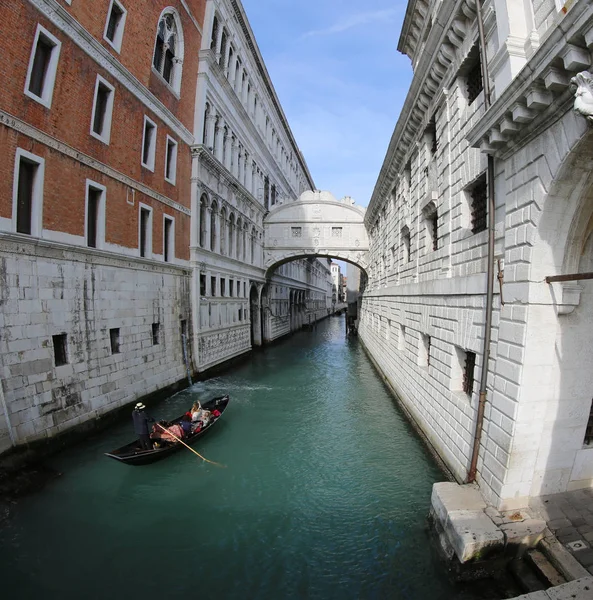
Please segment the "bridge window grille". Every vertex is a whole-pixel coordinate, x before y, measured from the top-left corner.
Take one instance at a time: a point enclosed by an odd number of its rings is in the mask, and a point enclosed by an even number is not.
[[[584,443],[586,445],[591,445],[593,442],[593,400],[592,402],[590,412],[585,432]]]
[[[291,227],[292,237],[295,238],[301,238],[302,236],[302,228],[300,227]]]
[[[464,373],[463,374],[463,391],[471,397],[473,392],[474,380],[474,375],[476,355],[474,352],[470,352],[466,352]]]
[[[483,84],[481,62],[478,54],[475,61],[467,72],[466,80],[468,103],[470,106],[483,90]]]
[[[343,228],[341,227],[332,227],[332,237],[342,238],[342,232]]]
[[[488,193],[486,179],[485,174],[472,188],[470,192],[471,200],[471,225],[472,233],[476,234],[487,229],[487,197]]]

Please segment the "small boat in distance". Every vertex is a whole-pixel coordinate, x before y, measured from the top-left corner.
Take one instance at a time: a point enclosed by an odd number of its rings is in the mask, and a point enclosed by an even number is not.
[[[104,455],[123,463],[135,466],[149,464],[158,461],[183,448],[182,444],[178,442],[164,444],[160,447],[149,450],[140,449],[138,439]],[[182,440],[187,446],[192,444],[199,438],[206,434],[221,418],[228,405],[230,399],[228,394],[224,396],[217,397],[201,404],[202,408],[211,411],[218,410],[221,414],[217,417],[211,418],[207,425]],[[169,422],[169,426],[180,423],[185,415],[182,415]]]

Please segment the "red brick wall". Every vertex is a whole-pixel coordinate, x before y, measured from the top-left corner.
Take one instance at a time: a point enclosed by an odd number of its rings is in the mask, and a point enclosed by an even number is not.
[[[0,39],[0,81],[0,108],[82,152],[189,208],[191,160],[189,147],[133,95],[109,75],[65,34],[56,28],[26,0],[0,0],[0,17],[6,23],[19,23],[19,27],[8,27]],[[179,0],[128,0],[122,3],[128,12],[120,55],[102,38],[110,0],[73,0],[72,6],[63,3],[64,7],[157,98],[192,132],[201,36]],[[163,211],[175,217],[176,257],[189,258],[189,217],[137,191],[134,207],[126,202],[126,185],[0,125],[0,144],[5,158],[0,167],[0,216],[10,218],[12,214],[14,156],[17,145],[46,159],[43,207],[43,228],[84,236],[85,182],[87,178],[107,186],[106,241],[130,248],[137,248],[138,201],[153,207],[153,252],[162,253]],[[181,17],[184,36],[184,60],[180,99],[152,72],[152,58],[158,21],[162,11],[167,5],[176,7]],[[36,27],[39,22],[62,42],[51,108],[46,108],[23,93]],[[97,73],[115,87],[110,144],[106,145],[90,135],[94,91]],[[158,125],[154,173],[140,166],[144,114]],[[178,142],[177,174],[175,187],[163,179],[167,133]],[[206,0],[193,0],[188,3],[196,20],[202,25]]]

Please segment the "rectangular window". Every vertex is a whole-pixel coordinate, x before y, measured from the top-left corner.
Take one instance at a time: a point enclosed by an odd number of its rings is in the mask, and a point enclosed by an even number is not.
[[[120,353],[120,328],[113,328],[109,330],[110,337],[110,341],[111,353],[114,354]]]
[[[86,203],[86,241],[88,247],[99,248],[103,247],[104,237],[105,207],[105,187],[87,180]]]
[[[438,248],[438,214],[436,210],[433,211],[425,215],[427,238],[428,236],[428,246],[435,252]]]
[[[474,234],[478,233],[487,229],[487,205],[488,191],[485,173],[473,186],[470,191],[469,194],[471,198],[471,229]]]
[[[243,282],[243,297],[246,297],[246,282]]]
[[[174,185],[175,185],[176,181],[177,153],[178,147],[177,142],[171,138],[172,137],[167,136],[167,142],[165,162],[165,180]]]
[[[154,345],[158,345],[159,343],[160,327],[160,323],[157,322],[152,324],[152,344]]]
[[[467,72],[466,80],[468,103],[470,106],[483,90],[483,84],[481,64],[479,52],[475,49],[476,57],[472,62]]]
[[[302,228],[300,227],[291,227],[292,237],[294,238],[298,238],[302,237]]]
[[[31,234],[32,230],[32,222],[33,188],[38,165],[21,158],[19,168],[18,191],[16,228],[18,233]]]
[[[54,356],[55,366],[59,366],[64,365],[68,363],[67,344],[67,334],[63,333],[63,334],[54,335],[52,336],[54,352]]]
[[[205,298],[206,294],[206,275],[202,273],[200,275],[200,296]]]
[[[229,296],[232,297],[233,297],[234,293],[234,280],[230,279],[229,282]]]
[[[154,172],[155,159],[156,141],[157,125],[146,116],[144,118],[144,123],[142,147],[142,166]]]
[[[463,391],[471,397],[473,392],[474,380],[474,374],[476,355],[474,352],[467,351],[465,358],[465,365],[463,373]]]
[[[42,230],[42,211],[44,168],[44,160],[20,148],[16,150],[15,161],[15,170],[13,188],[13,219],[15,231],[28,235],[41,236]]]
[[[108,16],[104,33],[104,39],[119,53],[121,49],[123,34],[127,12],[120,2],[117,0],[112,0],[108,13]]]
[[[61,42],[47,30],[38,24],[30,57],[24,93],[29,97],[35,100],[48,108],[51,107],[53,93],[61,44]]]
[[[163,242],[164,254],[163,254],[165,262],[172,262],[175,256],[174,249],[175,245],[174,232],[174,219],[166,216],[164,218],[164,238]]]
[[[588,446],[592,444],[593,440],[593,401],[592,401],[589,415],[585,432],[584,445]]]
[[[226,296],[226,280],[225,278],[221,278],[220,282],[221,288],[221,295],[222,297]]]
[[[242,310],[240,309],[238,309],[238,321],[241,321],[242,319]]]
[[[402,233],[402,241],[404,249],[404,262],[411,262],[411,239],[409,230],[405,229]]]
[[[108,145],[110,138],[112,115],[114,98],[114,87],[98,74],[96,82],[93,105],[91,125],[91,135]]]
[[[140,206],[139,225],[139,252],[141,257],[151,258],[152,250],[152,212],[150,208],[142,205]]]
[[[216,296],[216,277],[211,277],[211,296]]]

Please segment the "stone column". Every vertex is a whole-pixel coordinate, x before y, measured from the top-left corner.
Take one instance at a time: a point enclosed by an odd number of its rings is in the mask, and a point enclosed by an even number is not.
[[[233,87],[236,74],[237,61],[237,57],[235,54],[233,57],[232,63],[229,67],[229,73],[228,78],[229,82]]]
[[[233,175],[237,176],[238,164],[238,154],[239,150],[238,145],[236,138],[233,138],[231,145],[231,159],[230,170]]]
[[[241,145],[239,145],[238,150],[237,176],[237,177],[241,183],[242,182],[244,162],[244,153],[243,149]]]
[[[216,130],[215,156],[221,163],[223,162],[224,148],[225,139],[224,138],[224,121],[221,119],[219,119],[219,124]]]
[[[237,96],[240,98],[241,97],[242,77],[244,70],[242,65],[238,63],[235,74],[235,80],[233,83],[233,87]]]
[[[217,33],[216,50],[216,62],[218,63],[220,59],[221,50],[222,38],[224,28],[223,24],[219,22],[219,25]]]
[[[221,230],[220,209],[215,220],[215,248],[211,249],[215,252],[219,254],[221,253],[221,245],[220,234]]]
[[[231,146],[232,138],[231,134],[227,131],[225,138],[224,147],[224,165],[227,170],[231,171]]]
[[[251,193],[253,193],[253,162],[250,160],[249,155],[246,155],[246,164],[245,169],[246,173],[245,180],[245,186],[247,190]]]
[[[212,210],[210,206],[208,206],[206,212],[206,221],[204,229],[205,231],[204,248],[210,250],[211,250],[211,212]]]

